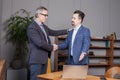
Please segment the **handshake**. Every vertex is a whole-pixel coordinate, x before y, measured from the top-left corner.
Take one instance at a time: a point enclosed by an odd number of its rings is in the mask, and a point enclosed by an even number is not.
[[[56,51],[58,49],[58,45],[57,44],[53,44],[53,51]]]

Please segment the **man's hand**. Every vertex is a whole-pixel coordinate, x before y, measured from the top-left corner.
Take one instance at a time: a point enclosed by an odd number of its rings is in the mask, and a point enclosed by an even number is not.
[[[58,45],[54,44],[53,45],[53,51],[56,51],[58,49]]]
[[[84,58],[86,54],[87,53],[83,52],[82,53],[79,58],[79,61],[82,61]]]
[[[72,30],[74,28],[68,28],[67,30],[68,32]]]

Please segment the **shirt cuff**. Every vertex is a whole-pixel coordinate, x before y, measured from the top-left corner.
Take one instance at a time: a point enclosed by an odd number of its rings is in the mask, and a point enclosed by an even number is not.
[[[86,55],[87,53],[86,52],[82,52],[82,54]]]

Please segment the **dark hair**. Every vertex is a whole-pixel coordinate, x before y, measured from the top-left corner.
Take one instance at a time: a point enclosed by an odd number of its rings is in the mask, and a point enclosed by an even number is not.
[[[73,14],[78,14],[79,18],[83,19],[82,20],[83,22],[83,20],[85,16],[85,15],[82,11],[78,10],[77,10],[73,12],[75,13]]]
[[[40,13],[44,10],[46,10],[48,9],[42,6],[41,6],[37,8],[35,13],[35,17],[37,17],[39,13]]]

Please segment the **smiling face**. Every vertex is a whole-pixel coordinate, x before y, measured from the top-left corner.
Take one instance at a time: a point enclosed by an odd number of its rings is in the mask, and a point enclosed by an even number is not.
[[[74,27],[80,25],[82,21],[78,14],[73,14],[71,22],[71,25]]]

